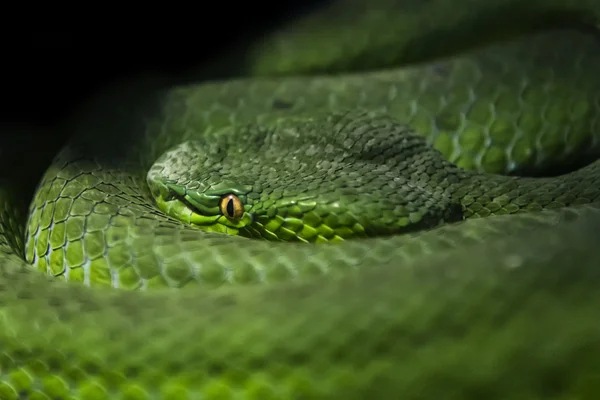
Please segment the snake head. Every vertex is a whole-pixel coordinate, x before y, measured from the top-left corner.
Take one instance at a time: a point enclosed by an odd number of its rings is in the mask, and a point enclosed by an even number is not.
[[[438,183],[447,176],[439,175],[446,165],[441,155],[427,145],[424,140],[405,127],[388,119],[376,118],[353,118],[347,115],[331,115],[321,120],[284,121],[273,127],[248,126],[182,143],[163,154],[150,169],[147,180],[159,208],[174,218],[205,230],[273,240],[309,242],[333,242],[352,238],[394,234],[434,227],[445,221],[461,220],[461,207],[450,199]]]

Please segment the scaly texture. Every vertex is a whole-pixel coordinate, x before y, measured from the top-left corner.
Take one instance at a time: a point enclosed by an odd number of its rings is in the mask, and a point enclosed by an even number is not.
[[[164,88],[128,87],[92,105],[67,127],[74,135],[45,172],[31,202],[26,224],[21,216],[22,188],[9,180],[0,187],[0,399],[148,399],[491,398],[595,398],[600,392],[598,294],[600,255],[596,239],[600,224],[600,97],[600,54],[595,33],[561,29],[511,37],[558,22],[597,23],[600,11],[592,2],[535,2],[526,7],[515,1],[468,1],[470,7],[458,8],[447,0],[366,2],[349,0],[330,5],[273,33],[262,49],[249,52],[250,71],[257,75],[297,75],[238,79]],[[483,48],[472,48],[477,40],[457,42],[447,49],[421,47],[450,27],[455,41],[508,7],[522,19],[487,24],[478,42],[510,36]],[[222,197],[234,192],[244,204],[245,216],[236,220],[224,218],[218,205]],[[401,68],[307,77],[307,73],[369,68],[377,53],[383,66],[399,62],[411,64]],[[314,53],[305,53],[315,37],[322,38]],[[315,52],[332,45],[338,52]],[[399,36],[398,26],[413,34]],[[356,36],[357,26],[370,36]],[[558,176],[533,177],[558,171]]]

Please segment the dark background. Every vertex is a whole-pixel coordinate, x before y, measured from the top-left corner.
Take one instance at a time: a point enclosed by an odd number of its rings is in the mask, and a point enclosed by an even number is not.
[[[93,11],[85,15],[58,14],[55,10],[47,14],[32,5],[23,14],[9,13],[4,17],[9,23],[0,30],[0,118],[0,187],[10,186],[16,197],[14,206],[20,206],[25,216],[33,192],[43,173],[70,136],[64,125],[87,100],[105,87],[114,87],[115,83],[149,73],[168,76],[172,81],[187,71],[195,71],[227,54],[240,54],[242,60],[244,49],[278,26],[329,0],[304,0],[298,3],[270,3],[266,1],[238,3],[227,2],[193,3],[186,9],[179,5],[171,8],[149,10],[147,5],[140,6],[138,14],[119,15],[119,10],[111,14],[122,17],[119,22],[101,15],[104,10],[95,15]],[[28,20],[19,17],[34,14],[38,20]]]
[[[320,2],[311,0],[295,4],[260,2],[246,2],[238,4],[227,2],[209,4],[193,3],[188,8],[168,9],[162,15],[158,9],[144,22],[144,10],[140,9],[135,21],[114,22],[98,16],[97,20],[90,15],[90,25],[81,24],[76,28],[63,28],[59,23],[45,27],[30,22],[21,27],[22,31],[3,35],[2,65],[2,97],[5,101],[0,108],[0,120],[3,125],[2,135],[13,134],[7,127],[22,125],[51,128],[68,116],[73,109],[98,89],[115,81],[142,72],[158,72],[176,75],[181,71],[199,66],[217,57],[232,46],[240,47],[297,15],[306,11]]]

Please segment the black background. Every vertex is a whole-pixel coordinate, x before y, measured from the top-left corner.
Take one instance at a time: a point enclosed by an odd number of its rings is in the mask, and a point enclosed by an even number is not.
[[[88,13],[89,24],[84,20],[69,27],[57,22],[52,25],[31,21],[5,29],[1,39],[4,44],[0,58],[0,75],[2,79],[2,97],[5,101],[0,106],[0,120],[4,126],[23,125],[50,128],[68,117],[73,108],[103,86],[140,72],[158,72],[172,74],[201,65],[205,62],[219,56],[229,46],[239,46],[252,41],[261,34],[308,10],[319,2],[306,0],[298,4],[261,2],[227,3],[189,3],[187,10],[183,5],[163,10],[155,9],[146,17],[144,6],[138,6],[139,14],[128,15],[118,22]],[[9,129],[2,129],[2,135],[15,134]]]

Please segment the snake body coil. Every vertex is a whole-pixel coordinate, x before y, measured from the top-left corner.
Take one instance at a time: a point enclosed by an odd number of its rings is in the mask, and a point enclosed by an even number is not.
[[[516,1],[469,2],[457,11],[447,0],[366,2],[350,0],[332,4],[281,29],[248,53],[248,69],[253,77],[115,94],[118,103],[99,102],[66,128],[74,134],[40,179],[26,219],[19,215],[18,181],[0,185],[0,399],[121,399],[512,398],[587,398],[600,393],[598,304],[600,205],[600,46],[593,25],[600,15],[600,8],[583,0],[574,5],[559,0],[523,7]],[[500,18],[508,7],[524,21],[481,32],[485,46],[431,46],[448,27],[448,40],[462,37],[493,9]],[[563,13],[588,30],[539,30]],[[378,54],[383,68],[365,72]],[[372,33],[371,41],[355,36],[360,28]],[[337,15],[335,29],[322,22]]]

